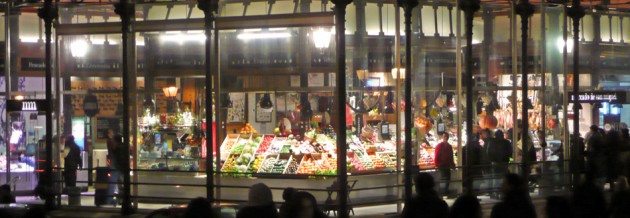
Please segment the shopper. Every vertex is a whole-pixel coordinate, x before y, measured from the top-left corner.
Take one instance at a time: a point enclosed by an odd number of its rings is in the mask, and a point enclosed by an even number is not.
[[[247,205],[239,210],[235,218],[278,218],[279,216],[273,201],[272,193],[269,187],[262,183],[257,183],[252,186],[249,191],[249,197]]]
[[[482,149],[481,155],[480,159],[481,159],[480,167],[481,173],[478,183],[481,188],[481,184],[486,184],[486,188],[490,186],[492,181],[489,181],[484,178],[491,177],[492,171],[491,167],[491,163],[488,156],[488,148],[491,143],[493,139],[492,132],[490,129],[486,128],[481,131],[480,136],[480,145]]]
[[[619,168],[620,175],[622,175],[626,177],[626,178],[630,176],[630,134],[629,129],[626,128],[621,130],[621,134],[620,138],[619,147],[618,160],[620,164],[620,170]]]
[[[598,129],[594,124],[591,128],[591,134],[587,141],[587,149],[586,153],[587,157],[587,177],[593,178],[595,183],[600,187],[603,188],[604,178],[606,175],[606,148],[604,134],[602,134],[603,130]]]
[[[587,176],[587,178],[584,183],[578,186],[574,190],[573,195],[571,201],[575,218],[601,218],[608,217],[607,213],[606,202],[602,189],[597,185],[595,183],[593,179]]]
[[[108,162],[108,163],[112,168],[117,169],[117,158],[115,158],[116,154],[117,154],[118,148],[122,146],[121,142],[117,142],[117,141],[114,136],[115,136],[114,132],[112,129],[108,129],[107,132],[107,150],[108,152],[106,157]]]
[[[610,210],[610,216],[613,218],[625,218],[630,217],[630,191],[628,187],[628,182],[626,176],[619,176],[616,183],[616,190],[611,199]]]
[[[618,132],[614,129],[609,129],[606,133],[605,137],[606,145],[606,170],[607,172],[606,177],[608,184],[609,182],[610,191],[614,191],[614,183],[617,178],[618,174],[618,166],[619,164],[618,160],[618,156],[620,149],[620,136]]]
[[[536,177],[532,176],[532,169],[535,169],[535,165],[532,163],[537,161],[536,151],[533,142],[532,138],[529,134],[525,134],[525,139],[519,134],[520,139],[517,143],[517,153],[515,158],[517,163],[525,164],[526,168],[523,167],[524,175],[527,175],[526,181],[528,182],[528,185],[532,190],[538,185]],[[524,162],[527,161],[527,164]],[[525,151],[525,147],[527,150]]]
[[[187,206],[184,216],[184,218],[211,218],[213,217],[211,204],[206,198],[200,197],[192,200],[191,200]]]
[[[455,167],[453,156],[453,151],[452,147],[448,142],[449,137],[449,133],[445,132],[442,135],[442,141],[436,146],[435,153],[435,158],[434,163],[436,168],[437,168],[440,179],[440,182],[444,184],[443,195],[449,195],[449,185],[451,177],[451,169]]]
[[[570,214],[571,208],[571,206],[568,199],[566,197],[560,196],[549,196],[551,197],[547,197],[546,202],[545,213],[547,218],[571,218],[573,217],[571,213]]]
[[[462,159],[464,166],[464,187],[471,187],[478,191],[480,189],[481,181],[479,181],[482,176],[482,168],[481,170],[483,148],[481,146],[479,142],[479,134],[477,134],[471,142],[467,142],[463,148],[462,155]],[[467,190],[469,192],[473,190]]]
[[[296,192],[291,196],[290,200],[287,204],[286,213],[281,216],[281,218],[326,218],[327,215],[321,211],[317,205],[316,198],[311,194],[307,192]]]
[[[491,218],[536,218],[536,212],[528,192],[526,180],[525,180],[516,174],[507,174],[504,178],[502,189],[504,195],[502,201],[494,206],[491,213]]]
[[[488,146],[487,151],[487,156],[491,163],[492,169],[492,175],[491,198],[498,199],[499,197],[501,183],[501,179],[504,175],[508,173],[508,168],[510,159],[513,151],[512,146],[510,142],[504,138],[504,133],[500,130],[495,131],[495,137]]]
[[[11,188],[9,184],[5,184],[1,186],[0,187],[0,204],[5,204],[16,203],[16,199],[14,195],[11,192]]]
[[[288,205],[292,199],[293,195],[298,192],[297,191],[296,189],[292,187],[287,187],[289,188],[285,188],[283,192],[282,197],[284,201],[282,205],[280,206],[279,213],[280,217],[286,217],[288,211],[287,210]]]
[[[467,194],[460,197],[455,201],[451,208],[449,215],[450,218],[479,218],[483,217],[482,209],[479,201],[476,196]]]
[[[82,168],[82,163],[81,152],[80,148],[74,141],[75,137],[71,135],[66,138],[65,145],[65,149],[67,149],[68,153],[65,158],[64,165],[64,176],[66,187],[76,187],[77,171],[78,168]]]
[[[435,183],[433,177],[427,173],[420,173],[415,179],[415,186],[417,194],[408,202],[406,202],[402,213],[402,218],[443,218],[448,217],[448,206],[444,200],[440,199],[435,189]]]

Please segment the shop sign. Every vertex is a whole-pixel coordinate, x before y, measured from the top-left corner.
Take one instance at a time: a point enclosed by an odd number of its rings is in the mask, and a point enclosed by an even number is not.
[[[45,69],[45,59],[41,58],[21,58],[21,70],[24,71],[44,71]]]
[[[578,96],[577,97],[579,102],[586,103],[606,102],[615,103],[625,103],[626,101],[626,93],[624,92],[579,92]],[[571,92],[569,93],[570,101],[574,101],[575,97],[575,95]]]
[[[110,71],[119,71],[122,69],[122,65],[120,61],[116,60],[95,61],[91,60],[84,60],[86,61],[81,61],[76,63],[75,67],[76,71],[88,71],[92,72],[97,71],[97,72]]]
[[[45,111],[47,108],[47,104],[45,100],[7,100],[7,111]]]

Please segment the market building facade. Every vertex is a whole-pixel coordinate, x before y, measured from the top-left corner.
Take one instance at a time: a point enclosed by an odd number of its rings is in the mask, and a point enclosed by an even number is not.
[[[575,23],[572,2],[506,1],[479,2],[469,1],[388,1],[384,0],[324,1],[138,1],[63,0],[52,2],[15,0],[4,3],[0,39],[3,43],[0,107],[1,111],[0,178],[11,184],[18,194],[31,195],[44,185],[51,195],[42,195],[52,207],[77,203],[68,199],[63,174],[65,137],[72,135],[82,151],[83,168],[78,170],[77,187],[89,187],[82,195],[82,206],[107,206],[121,198],[125,212],[151,204],[174,204],[202,196],[220,204],[247,202],[247,188],[260,181],[271,187],[276,201],[280,202],[282,189],[289,186],[312,192],[328,211],[347,211],[360,206],[400,204],[411,190],[410,176],[420,171],[435,174],[435,147],[447,133],[457,167],[452,170],[451,194],[463,193],[468,187],[481,196],[499,189],[492,181],[502,176],[483,169],[482,177],[464,174],[464,167],[490,168],[490,162],[474,166],[463,161],[462,153],[472,139],[487,147],[479,132],[502,130],[514,146],[509,171],[537,178],[531,187],[531,195],[547,195],[568,190],[576,179],[567,162],[576,160],[569,142],[575,128],[584,137],[590,125],[620,129],[630,122],[628,100],[630,19],[627,4],[614,1],[581,4],[586,14]],[[129,156],[119,180],[107,175],[112,164],[107,145],[110,131],[123,136],[123,156]],[[517,146],[524,136],[532,141],[537,160],[522,158],[527,149]],[[47,24],[51,24],[50,41],[46,38]],[[470,187],[461,181],[473,178]],[[573,105],[576,92],[579,105]]]

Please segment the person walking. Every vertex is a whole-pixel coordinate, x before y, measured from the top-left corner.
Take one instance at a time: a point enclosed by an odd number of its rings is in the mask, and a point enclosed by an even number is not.
[[[479,142],[479,134],[477,134],[471,142],[467,142],[463,148],[462,155],[462,159],[464,166],[465,164],[463,175],[464,173],[464,187],[468,187],[469,185],[477,191],[479,191],[481,183],[479,180],[482,176],[482,169],[481,169],[483,150]],[[472,191],[471,189],[467,191]]]
[[[429,173],[420,173],[415,179],[415,186],[417,195],[413,197],[407,202],[406,201],[402,213],[402,218],[444,218],[448,217],[449,209],[447,203],[439,197],[434,188],[435,186],[434,178]]]
[[[485,179],[491,177],[492,171],[491,166],[491,162],[488,156],[488,150],[489,146],[492,142],[493,138],[491,129],[486,128],[481,131],[480,138],[480,145],[482,149],[480,160],[481,160],[480,167],[481,172],[479,180],[480,188],[482,184],[486,184],[487,189],[491,186],[492,181],[488,181]]]
[[[606,168],[607,172],[606,177],[608,184],[609,182],[610,191],[614,191],[614,183],[617,178],[619,171],[619,167],[618,156],[621,150],[620,137],[619,133],[614,129],[609,129],[606,133],[605,137],[606,145]]]
[[[493,180],[492,178],[491,192],[490,196],[494,199],[499,199],[500,188],[501,184],[501,178],[509,172],[508,169],[510,159],[512,156],[513,149],[511,144],[508,140],[504,138],[504,133],[500,130],[495,131],[495,137],[490,143],[487,147],[487,154],[488,158],[491,163],[492,174]]]
[[[74,141],[75,137],[71,135],[66,138],[65,144],[65,148],[68,152],[64,160],[64,175],[65,183],[66,187],[76,187],[77,173],[77,169],[82,167],[81,149]]]
[[[449,195],[449,185],[451,177],[451,169],[456,167],[455,166],[453,155],[453,151],[452,147],[448,142],[449,137],[449,133],[445,132],[442,135],[442,141],[436,146],[434,164],[438,171],[440,182],[444,184],[443,195]]]
[[[598,126],[593,125],[590,127],[591,131],[590,137],[588,137],[586,145],[587,167],[587,178],[591,178],[596,181],[593,182],[602,188],[605,181],[606,171],[605,167],[606,165],[606,148],[604,135],[601,133],[604,132],[597,127]]]

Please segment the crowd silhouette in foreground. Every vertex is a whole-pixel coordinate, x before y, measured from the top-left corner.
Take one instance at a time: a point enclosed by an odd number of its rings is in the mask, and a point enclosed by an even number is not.
[[[539,207],[538,214],[529,194],[527,180],[516,174],[509,173],[504,176],[501,185],[501,201],[495,204],[490,211],[489,218],[535,218],[540,216],[550,218],[630,218],[630,191],[626,176],[621,176],[614,182],[616,191],[612,194],[610,202],[606,200],[603,189],[592,179],[587,178],[583,183],[575,187],[571,196],[552,196],[545,198],[546,202]],[[470,192],[466,192],[455,200],[450,208],[437,192],[434,177],[427,173],[419,173],[414,180],[416,193],[405,205],[401,217],[406,218],[478,218],[485,217],[478,197]],[[248,203],[237,212],[236,218],[320,218],[329,217],[317,206],[317,201],[312,194],[292,188],[286,188],[282,196],[284,201],[278,210],[273,200],[271,189],[261,182],[250,187]],[[213,217],[209,202],[203,198],[196,198],[189,204],[185,217],[190,218]]]

